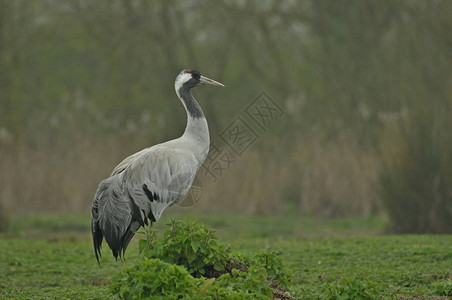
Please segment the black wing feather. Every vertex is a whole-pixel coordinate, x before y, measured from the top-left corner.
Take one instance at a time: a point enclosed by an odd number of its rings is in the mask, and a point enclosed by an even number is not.
[[[103,237],[103,235],[98,225],[97,218],[98,220],[98,202],[95,200],[93,204],[92,211],[91,230],[92,228],[93,243],[95,255],[98,262],[99,264],[99,258],[101,255],[101,251],[100,253]]]

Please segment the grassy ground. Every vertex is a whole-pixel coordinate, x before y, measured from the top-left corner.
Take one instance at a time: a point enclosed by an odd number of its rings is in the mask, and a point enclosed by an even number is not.
[[[293,277],[291,293],[298,299],[322,299],[347,294],[361,295],[364,299],[372,297],[412,299],[415,295],[418,299],[427,298],[441,298],[452,293],[452,236],[396,235],[382,235],[388,223],[382,218],[328,221],[277,217],[238,216],[231,214],[205,214],[192,216],[218,230],[221,241],[236,250],[247,252],[272,248],[280,253]],[[0,299],[43,299],[48,298],[65,299],[112,299],[108,286],[112,276],[126,264],[131,264],[138,258],[137,237],[128,249],[126,263],[115,262],[105,247],[101,269],[97,265],[93,254],[89,229],[89,215],[45,215],[13,218],[9,232],[0,236]],[[173,209],[155,226],[162,229],[169,218],[186,218]]]

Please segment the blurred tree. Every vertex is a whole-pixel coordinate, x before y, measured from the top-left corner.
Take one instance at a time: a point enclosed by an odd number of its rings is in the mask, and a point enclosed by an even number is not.
[[[452,136],[444,129],[452,126],[452,112],[449,108],[432,114],[428,111],[417,110],[404,120],[396,133],[391,131],[386,133],[382,151],[384,166],[380,177],[382,198],[384,204],[393,221],[395,231],[402,233],[452,233]]]
[[[172,82],[179,69],[193,67],[228,85],[221,93],[206,89],[198,92],[214,138],[262,91],[267,92],[284,110],[284,118],[273,125],[253,148],[253,159],[261,164],[249,178],[267,194],[304,209],[306,202],[323,203],[319,210],[347,213],[347,207],[357,207],[354,213],[368,214],[377,204],[369,186],[375,186],[377,167],[364,175],[363,165],[378,158],[378,150],[386,143],[381,137],[388,129],[398,131],[392,120],[400,120],[418,110],[431,114],[442,110],[451,99],[451,20],[452,2],[447,0],[358,1],[354,0],[251,1],[229,0],[211,1],[201,0],[191,1],[99,0],[46,0],[37,2],[0,0],[0,131],[12,133],[16,143],[6,151],[22,153],[13,147],[25,149],[21,159],[32,155],[27,152],[50,148],[80,169],[75,158],[70,158],[75,144],[96,150],[97,162],[103,161],[104,148],[139,148],[178,136],[185,126],[185,115],[174,94]],[[255,211],[274,211],[271,201],[257,195],[256,189],[242,197],[255,197]],[[322,183],[322,177],[347,187],[362,181],[359,194],[344,188],[338,193],[338,185]],[[307,161],[306,154],[316,151],[330,156]],[[245,183],[236,181],[228,191],[235,196]],[[272,183],[277,183],[278,190],[270,190]],[[320,186],[327,190],[313,194]],[[114,161],[126,153],[118,152]]]

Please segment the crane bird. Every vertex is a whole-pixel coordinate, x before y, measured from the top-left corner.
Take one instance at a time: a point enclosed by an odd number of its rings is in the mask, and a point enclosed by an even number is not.
[[[197,70],[185,69],[178,74],[175,81],[175,91],[184,106],[187,113],[187,123],[185,131],[182,136],[176,139],[147,148],[126,158],[114,168],[109,178],[102,181],[97,189],[92,207],[91,225],[95,255],[98,262],[101,255],[101,245],[104,237],[116,260],[124,255],[129,242],[140,227],[148,224],[148,218],[153,223],[159,219],[166,208],[179,202],[188,192],[198,170],[208,155],[210,143],[208,125],[204,114],[200,106],[191,94],[191,88],[201,85],[225,86],[223,84],[203,76]]]

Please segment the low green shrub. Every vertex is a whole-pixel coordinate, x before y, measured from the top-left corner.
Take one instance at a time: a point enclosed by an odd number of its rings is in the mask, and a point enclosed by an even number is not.
[[[356,279],[350,279],[346,278],[339,281],[340,282],[330,284],[328,288],[326,299],[345,300],[350,299],[361,300],[375,299],[379,299],[379,294],[375,287],[373,283],[367,281],[363,281]]]
[[[247,272],[243,272],[236,269],[233,269],[231,273],[226,273],[220,276],[215,282],[206,294],[205,297],[212,299],[272,299],[272,290],[267,280],[267,273],[264,268],[250,267]]]
[[[226,266],[229,250],[223,246],[217,243],[217,238],[214,231],[210,229],[205,225],[191,220],[186,222],[171,220],[162,238],[158,238],[154,231],[149,228],[146,234],[148,239],[140,241],[140,250],[143,255],[149,258],[158,258],[168,263],[184,266],[190,274],[196,277],[204,276],[213,277],[219,272],[223,272]]]
[[[283,265],[282,259],[274,252],[260,252],[255,255],[251,260],[251,265],[258,266],[265,268],[269,277],[278,282],[278,284],[286,288],[287,288],[290,281],[290,277]]]
[[[144,259],[137,262],[134,266],[127,268],[114,277],[112,285],[112,291],[117,294],[123,299],[140,299],[152,297],[155,299],[161,298],[162,299],[191,299],[193,294],[197,290],[198,280],[192,277],[184,267],[166,263],[158,259]]]
[[[279,256],[272,252],[260,252],[253,256],[248,257],[241,253],[232,254],[228,248],[218,244],[215,232],[204,225],[195,221],[178,221],[172,220],[161,238],[149,227],[145,231],[146,239],[139,240],[139,248],[143,258],[134,265],[125,269],[112,279],[112,292],[124,299],[140,299],[144,298],[159,299],[272,299],[273,294],[283,295],[282,299],[294,299],[283,288],[287,288],[290,278]]]

